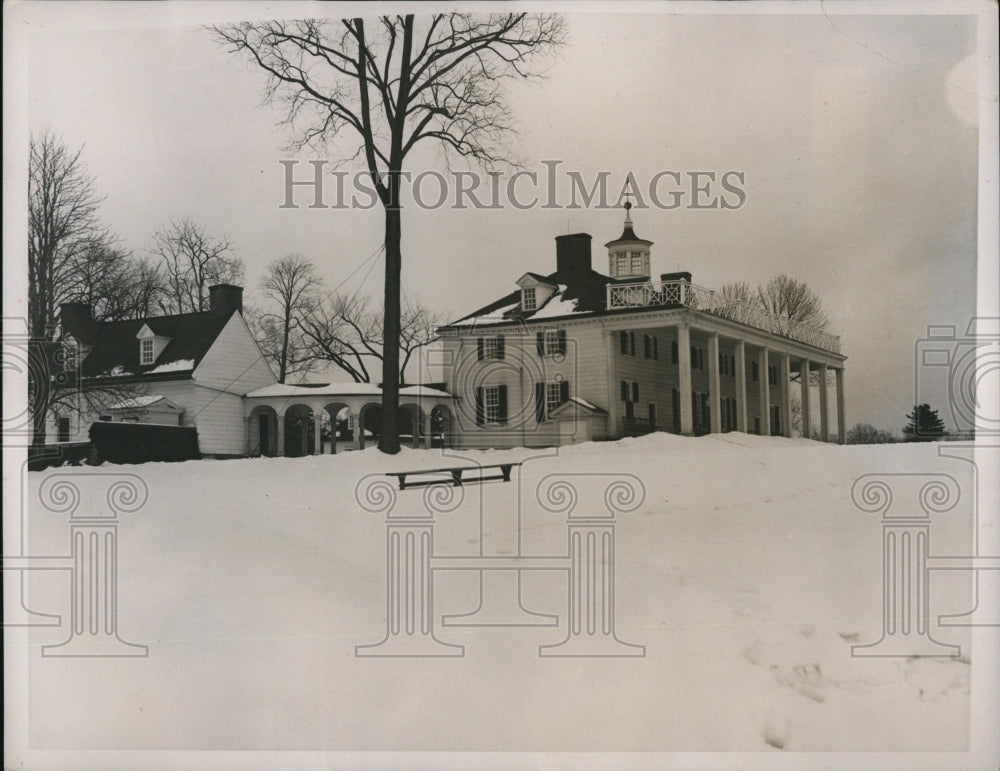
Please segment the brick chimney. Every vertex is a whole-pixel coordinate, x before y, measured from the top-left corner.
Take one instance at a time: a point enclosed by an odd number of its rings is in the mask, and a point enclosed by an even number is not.
[[[65,302],[60,305],[59,319],[64,334],[68,332],[78,338],[92,322],[92,310],[90,304],[83,302]]]
[[[242,301],[243,287],[229,284],[217,284],[209,288],[210,298],[210,312],[213,317],[222,318],[228,318],[234,310],[242,313],[243,305]]]
[[[557,266],[557,272],[570,271],[591,271],[591,242],[592,238],[587,232],[556,236]]]

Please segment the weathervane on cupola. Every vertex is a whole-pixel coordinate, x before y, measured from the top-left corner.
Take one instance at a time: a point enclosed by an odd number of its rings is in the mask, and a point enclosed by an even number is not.
[[[632,207],[629,183],[627,181],[624,192],[625,202],[624,201],[625,216],[623,233],[619,238],[604,244],[609,251],[609,275],[616,279],[647,280],[650,276],[650,247],[654,242],[638,238],[634,231],[630,212]]]

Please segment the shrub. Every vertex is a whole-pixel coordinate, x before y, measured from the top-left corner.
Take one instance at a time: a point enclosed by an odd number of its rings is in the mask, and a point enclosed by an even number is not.
[[[179,461],[201,458],[196,427],[132,423],[94,422],[90,428],[89,435],[91,441],[92,461],[129,464],[156,461]]]
[[[847,432],[845,439],[846,444],[879,444],[894,443],[898,440],[893,434],[887,431],[876,428],[869,424],[862,424],[858,423]]]

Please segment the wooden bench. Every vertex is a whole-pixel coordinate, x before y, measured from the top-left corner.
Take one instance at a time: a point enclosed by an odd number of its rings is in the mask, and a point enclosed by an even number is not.
[[[508,462],[481,466],[464,466],[396,472],[388,472],[386,476],[397,477],[400,491],[409,488],[450,482],[457,487],[467,483],[479,483],[495,480],[510,482],[512,468],[521,466],[522,462]],[[407,482],[407,477],[434,475],[449,474],[451,479],[431,479]],[[487,475],[483,472],[489,469],[499,469],[499,474]],[[466,472],[476,472],[478,476],[470,477],[462,476]]]

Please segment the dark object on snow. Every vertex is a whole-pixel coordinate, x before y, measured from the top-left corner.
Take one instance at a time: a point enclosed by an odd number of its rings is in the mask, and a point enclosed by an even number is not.
[[[181,461],[200,458],[197,430],[192,426],[177,426],[135,423],[96,422],[90,427],[89,435],[91,442],[91,463],[107,462],[120,464],[139,463],[154,461]]]

